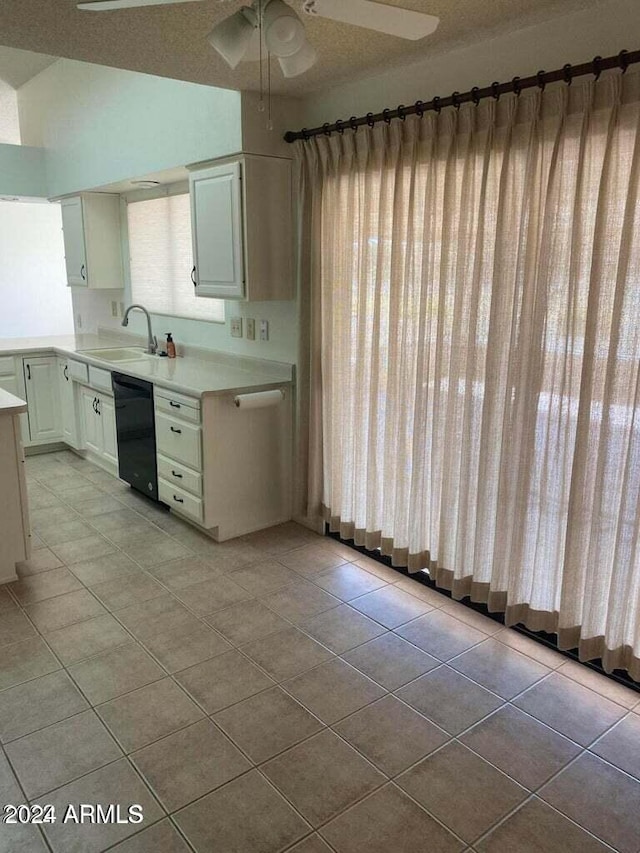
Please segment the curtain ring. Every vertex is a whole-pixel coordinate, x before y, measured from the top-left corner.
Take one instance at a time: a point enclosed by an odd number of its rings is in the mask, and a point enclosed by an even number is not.
[[[542,69],[537,72],[537,79],[538,83],[537,84],[540,90],[544,92],[546,85],[545,79],[544,79],[546,72]]]
[[[301,133],[304,140],[307,141],[310,137],[307,128],[302,128]]]
[[[517,76],[512,79],[512,83],[514,94],[518,97],[521,95],[520,77]]]
[[[388,108],[384,108],[382,112],[384,122],[389,125],[391,121],[391,119],[390,114],[389,116],[390,111]]]
[[[373,113],[369,112],[366,115],[367,125],[371,128],[373,127],[375,123],[373,117]]]
[[[572,66],[570,63],[566,63],[563,67],[562,72],[563,70],[563,77],[566,84],[570,86],[572,82],[572,76],[571,74]]]
[[[419,101],[416,101],[414,106],[416,114],[418,117],[422,118],[424,113],[423,104],[422,100],[417,100]]]
[[[354,132],[357,132],[358,126],[356,123],[356,116],[351,116],[349,120],[349,124],[351,128]]]
[[[627,53],[628,55],[628,50],[622,50],[618,55],[618,61],[622,74],[626,73],[627,68],[629,63]]]
[[[479,105],[480,101],[479,92],[479,88],[478,86],[474,86],[471,91],[471,95],[473,103],[477,106]]]
[[[331,134],[330,126],[329,122],[327,122],[323,124],[323,131],[326,136],[330,136]]]
[[[456,91],[452,93],[451,98],[452,104],[458,111],[460,107],[460,102],[459,100],[460,96],[460,92]]]
[[[402,104],[396,108],[396,110],[398,118],[405,122],[406,119],[405,110],[405,106]]]
[[[341,135],[344,133],[344,129],[342,120],[338,119],[335,123],[335,128],[337,132]]]
[[[438,96],[434,96],[432,100],[432,105],[434,110],[439,114],[441,110],[441,103],[440,105],[441,98]]]
[[[592,60],[592,68],[595,80],[596,82],[601,75],[602,71],[601,65],[602,57],[599,55]]]
[[[499,88],[500,84],[498,81],[494,81],[491,85],[492,94],[493,98],[497,101],[499,100],[500,96]]]

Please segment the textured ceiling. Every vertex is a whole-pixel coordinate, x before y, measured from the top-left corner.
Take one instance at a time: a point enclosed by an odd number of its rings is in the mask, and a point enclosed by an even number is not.
[[[256,62],[243,63],[233,72],[207,43],[206,35],[215,23],[235,11],[250,0],[215,0],[105,12],[78,11],[75,0],[0,0],[0,43],[14,48],[228,88],[248,90],[257,88],[258,66]],[[296,78],[284,80],[275,62],[272,75],[272,87],[275,92],[302,95],[330,85],[380,72],[386,68],[414,62],[435,53],[582,8],[597,6],[599,0],[387,0],[390,4],[427,12],[441,17],[440,27],[434,34],[420,41],[413,42],[334,22],[303,16],[309,37],[319,54],[319,61],[311,70]],[[290,4],[300,13],[302,0],[290,0]]]
[[[0,47],[0,80],[12,88],[17,89],[37,74],[56,61],[56,57],[7,47]]]

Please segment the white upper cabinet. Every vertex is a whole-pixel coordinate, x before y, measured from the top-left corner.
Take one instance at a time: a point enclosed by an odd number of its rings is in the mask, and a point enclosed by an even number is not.
[[[63,199],[61,203],[67,279],[68,286],[80,286],[95,289],[123,289],[122,241],[120,223],[120,201],[117,195],[102,193],[88,193],[75,197]]]
[[[294,299],[291,175],[291,161],[282,158],[244,155],[237,158],[196,169],[190,173],[190,188],[196,292],[198,296],[254,301]]]

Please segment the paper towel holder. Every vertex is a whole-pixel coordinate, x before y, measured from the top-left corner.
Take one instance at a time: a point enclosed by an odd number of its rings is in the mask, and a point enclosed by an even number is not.
[[[239,408],[248,403],[247,408],[262,408],[277,405],[285,399],[285,393],[283,389],[277,389],[273,390],[256,392],[234,396],[234,405]]]

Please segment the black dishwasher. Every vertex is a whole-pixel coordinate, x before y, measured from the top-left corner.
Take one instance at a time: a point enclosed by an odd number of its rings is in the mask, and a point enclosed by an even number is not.
[[[120,478],[148,497],[158,501],[158,494],[153,386],[151,383],[112,371],[112,380],[115,402],[117,437]]]

